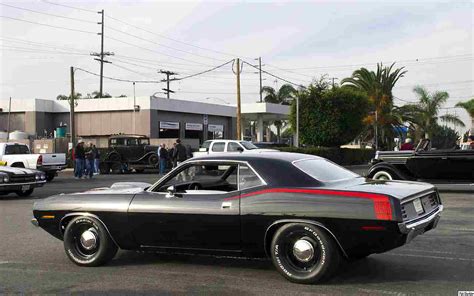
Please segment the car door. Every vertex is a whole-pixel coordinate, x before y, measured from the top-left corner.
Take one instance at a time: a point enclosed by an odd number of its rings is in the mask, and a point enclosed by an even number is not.
[[[444,179],[449,178],[449,175],[445,169],[448,164],[448,159],[446,150],[431,150],[429,151],[425,151],[417,152],[414,157],[410,157],[407,161],[407,167],[417,178],[424,179]]]
[[[148,192],[136,196],[130,205],[128,215],[133,234],[138,244],[149,247],[220,250],[240,250],[240,205],[239,194],[237,182],[237,164],[222,162],[190,162],[179,167]],[[165,190],[173,185],[176,192],[171,194]]]
[[[447,156],[448,160],[448,164],[445,169],[449,175],[451,180],[459,180],[474,181],[474,150],[452,150],[448,152]]]

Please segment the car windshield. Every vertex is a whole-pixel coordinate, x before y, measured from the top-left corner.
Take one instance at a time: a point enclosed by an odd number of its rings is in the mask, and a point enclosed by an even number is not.
[[[306,159],[294,162],[295,166],[310,176],[319,181],[326,182],[331,182],[361,177],[357,174],[352,172],[325,159]]]
[[[258,149],[258,147],[251,143],[246,141],[241,141],[240,143],[245,149],[249,150]]]
[[[201,146],[201,148],[204,148],[209,149],[211,142],[212,141],[205,141]]]

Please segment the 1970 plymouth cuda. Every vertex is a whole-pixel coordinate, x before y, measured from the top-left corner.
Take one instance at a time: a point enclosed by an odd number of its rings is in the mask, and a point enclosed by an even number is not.
[[[404,245],[416,236],[436,227],[443,207],[437,191],[432,185],[403,181],[378,181],[363,178],[323,158],[301,154],[274,152],[248,154],[230,153],[194,158],[183,163],[153,185],[124,183],[81,193],[56,195],[34,204],[32,222],[63,241],[67,256],[75,263],[82,266],[97,266],[105,263],[113,258],[118,249],[201,253],[253,257],[270,256],[277,270],[290,281],[301,283],[313,283],[329,276],[337,269],[339,261],[344,258],[361,258],[373,253],[380,253]]]
[[[26,197],[32,194],[35,187],[42,187],[46,181],[46,174],[40,171],[22,168],[8,167],[4,166],[0,166],[0,195],[5,195],[10,193],[14,193],[21,197]]]

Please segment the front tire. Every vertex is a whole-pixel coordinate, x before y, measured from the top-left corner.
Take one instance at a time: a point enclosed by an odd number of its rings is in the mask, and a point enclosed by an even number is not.
[[[69,222],[64,233],[64,247],[67,255],[71,261],[80,266],[99,266],[105,264],[113,258],[117,252],[118,248],[113,241],[104,226],[96,218],[85,216],[80,216]]]
[[[54,172],[52,173],[50,173],[46,174],[46,179],[49,183],[50,182],[55,178],[55,174],[57,173]]]
[[[291,282],[306,284],[311,284],[329,278],[338,268],[341,256],[340,251],[336,243],[330,235],[316,226],[308,224],[296,223],[291,223],[285,225],[278,229],[273,238],[271,245],[271,254],[273,263],[278,271]]]
[[[396,179],[396,175],[392,172],[388,170],[380,170],[376,172],[375,172],[371,179],[377,180],[388,181]]]

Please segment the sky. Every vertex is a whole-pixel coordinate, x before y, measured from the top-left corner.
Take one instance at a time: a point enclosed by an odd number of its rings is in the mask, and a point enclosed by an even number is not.
[[[139,81],[159,81],[165,77],[159,70],[178,72],[177,78],[205,71],[238,57],[250,64],[258,64],[255,58],[262,57],[263,70],[275,76],[263,73],[263,85],[277,88],[286,82],[273,76],[298,84],[306,85],[323,75],[337,82],[361,67],[375,70],[377,62],[403,67],[408,71],[394,88],[395,104],[400,105],[418,100],[412,90],[415,85],[425,86],[429,91],[445,90],[451,95],[441,112],[459,115],[467,126],[459,131],[467,130],[470,125],[469,115],[464,110],[452,107],[459,101],[468,100],[474,93],[473,31],[474,27],[473,2],[460,0],[448,1],[211,1],[63,1],[57,0],[17,1],[0,0],[0,99],[30,99],[34,98],[53,99],[59,94],[70,94],[70,66],[98,74],[100,65],[89,53],[100,52],[100,15],[98,11],[105,10],[104,50],[115,54],[107,58],[112,64],[104,64],[104,76],[136,82],[136,96],[163,95],[164,83],[143,83]],[[236,104],[236,78],[232,62],[214,71],[171,83],[171,98],[225,104]],[[255,102],[259,100],[259,76],[256,69],[245,63],[241,69],[242,102]],[[85,95],[99,89],[99,77],[76,69],[75,74],[75,90]],[[133,83],[104,79],[104,91],[114,96],[124,95],[133,96]]]

